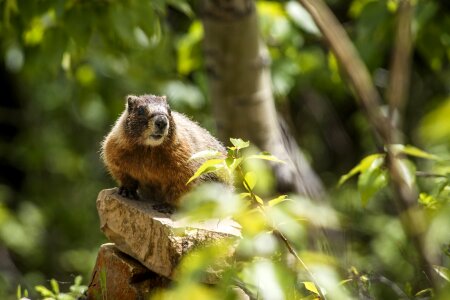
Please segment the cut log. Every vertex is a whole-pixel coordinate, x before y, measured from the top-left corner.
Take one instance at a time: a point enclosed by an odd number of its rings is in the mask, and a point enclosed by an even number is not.
[[[113,243],[101,245],[97,258],[90,284],[87,293],[87,300],[110,299],[132,300],[139,299],[148,299],[151,293],[158,289],[167,287],[170,282],[170,280],[151,271],[134,259],[118,250]]]
[[[100,219],[101,229],[110,241],[115,243],[117,248],[136,259],[149,269],[160,275],[174,279],[175,269],[183,256],[195,247],[226,238],[232,238],[236,239],[240,237],[240,225],[230,219],[220,220],[210,220],[200,223],[186,225],[185,220],[173,220],[170,215],[156,211],[152,207],[155,203],[131,200],[122,197],[117,193],[117,189],[108,189],[100,192],[97,201],[97,207]],[[216,283],[219,276],[214,272],[206,273],[203,282],[208,283]],[[233,255],[234,250],[230,249],[229,256]]]

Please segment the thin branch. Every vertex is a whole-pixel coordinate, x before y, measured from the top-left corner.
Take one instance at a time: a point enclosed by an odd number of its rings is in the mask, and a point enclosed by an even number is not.
[[[376,282],[377,281],[391,288],[397,295],[400,299],[411,299],[396,283],[384,276],[380,275],[373,275],[369,277],[371,280]]]
[[[415,175],[419,177],[432,178],[441,178],[446,179],[449,178],[445,175],[441,174],[433,173],[422,171],[416,171]]]
[[[397,13],[396,36],[392,58],[390,78],[387,95],[387,99],[389,103],[389,114],[391,125],[394,130],[390,140],[385,141],[386,144],[397,143],[402,143],[401,136],[399,135],[401,123],[401,115],[407,101],[410,77],[410,65],[412,46],[412,31],[411,27],[413,8],[410,0],[400,0]],[[387,149],[388,167],[391,177],[391,184],[401,220],[402,225],[404,230],[411,240],[418,253],[419,262],[423,269],[426,276],[435,290],[437,289],[436,280],[436,275],[433,269],[432,264],[433,258],[429,256],[425,248],[423,233],[425,226],[424,216],[420,212],[416,212],[418,192],[415,187],[408,184],[402,167],[392,148],[388,145]],[[396,111],[399,116],[399,121],[396,125],[395,118]]]
[[[372,82],[370,74],[344,29],[335,16],[328,7],[322,0],[298,0],[311,15],[329,45],[331,50],[336,57],[357,97],[361,106],[369,119],[377,134],[381,136],[382,140],[390,140],[390,132],[389,123],[386,118],[380,112],[379,108],[382,102],[381,97]]]
[[[274,235],[281,239],[290,253],[292,254],[301,265],[307,273],[311,280],[317,288],[320,299],[324,300],[327,299],[322,292],[317,280],[306,264],[299,256],[289,240],[273,225],[270,226]],[[248,190],[253,204],[260,208],[262,212],[263,212],[267,220],[267,214],[266,216],[264,205],[258,202],[256,196],[250,187],[250,185],[245,178],[242,168],[238,165],[237,169],[242,178],[244,187]]]
[[[388,88],[386,97],[388,101],[390,110],[389,111],[391,121],[393,121],[396,113],[401,117],[404,107],[408,97],[408,93],[410,82],[410,76],[412,44],[412,31],[411,26],[413,9],[410,0],[400,0],[397,12],[397,22],[395,42],[391,63]],[[396,127],[400,127],[399,123]]]
[[[248,296],[250,300],[257,300],[258,298],[258,296],[253,293],[248,287],[249,284],[243,282],[237,278],[233,278],[232,280],[235,285],[239,288]]]
[[[409,185],[399,160],[390,146],[397,130],[389,119],[381,114],[379,110],[381,99],[372,81],[369,73],[344,29],[326,4],[321,0],[298,0],[310,14],[321,31],[345,73],[359,100],[361,106],[373,128],[383,144],[386,145],[388,166],[391,177],[391,185],[403,230],[410,239],[417,251],[420,265],[425,272],[435,290],[437,289],[435,274],[432,267],[432,258],[427,255],[423,239],[424,223],[424,216],[417,209],[417,192],[415,188]],[[404,105],[406,95],[402,93],[395,103]],[[406,91],[405,87],[399,87],[399,91]],[[400,68],[398,72],[410,71]],[[402,84],[408,83],[405,80]]]
[[[409,238],[417,251],[419,263],[434,290],[437,290],[438,287],[436,283],[436,274],[432,266],[433,258],[429,256],[426,250],[423,234],[426,224],[423,213],[417,209],[417,205],[418,193],[415,187],[408,184],[406,179],[406,175],[399,159],[395,157],[394,152],[389,145],[387,148],[387,164],[391,178],[391,186],[402,226],[405,233]]]
[[[309,269],[307,265],[305,263],[299,256],[296,251],[293,247],[288,239],[277,229],[273,228],[273,231],[274,235],[281,239],[290,253],[293,255],[302,266],[308,274],[313,282],[316,286],[319,294],[320,299],[326,299],[323,293],[322,292],[317,280],[314,275]]]

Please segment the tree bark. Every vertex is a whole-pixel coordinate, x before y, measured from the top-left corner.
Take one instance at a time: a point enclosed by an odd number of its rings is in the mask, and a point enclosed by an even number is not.
[[[389,109],[391,122],[395,122],[395,114],[398,114],[398,119],[395,125],[400,130],[402,126],[403,110],[408,98],[408,93],[410,85],[411,62],[412,48],[412,28],[413,6],[409,0],[403,0],[399,2],[399,6],[397,12],[397,19],[396,34],[393,53],[391,61],[388,90],[387,91],[386,98],[389,104]],[[396,142],[401,139],[396,136],[394,142]]]
[[[209,96],[212,100],[220,138],[225,142],[231,137],[237,137],[249,140],[259,148],[270,153],[287,162],[286,164],[277,164],[273,166],[277,182],[277,191],[282,192],[293,192],[316,199],[322,198],[324,192],[321,182],[312,170],[284,122],[277,115],[272,91],[270,69],[270,56],[260,37],[258,23],[258,18],[254,1],[250,0],[203,0],[202,5],[201,16],[204,27],[204,45],[206,68],[209,80]]]

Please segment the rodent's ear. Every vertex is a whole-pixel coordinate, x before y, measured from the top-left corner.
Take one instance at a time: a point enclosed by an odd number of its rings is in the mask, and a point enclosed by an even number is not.
[[[161,95],[161,98],[164,102],[168,110],[169,116],[171,113],[171,111],[170,106],[167,99],[167,96],[163,95],[162,97]]]
[[[131,112],[133,109],[135,105],[135,100],[133,96],[127,96],[127,101],[126,106],[129,112]]]

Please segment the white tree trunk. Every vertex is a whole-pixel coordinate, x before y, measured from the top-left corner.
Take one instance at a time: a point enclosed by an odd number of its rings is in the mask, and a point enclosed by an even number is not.
[[[260,37],[258,23],[258,18],[254,1],[250,0],[204,0],[201,13],[205,33],[204,46],[206,66],[209,79],[210,97],[212,101],[220,138],[226,142],[231,137],[237,137],[249,140],[262,150],[269,152],[288,163],[274,165],[274,169],[277,180],[277,189],[281,192],[293,192],[313,198],[320,198],[323,193],[323,187],[317,176],[311,169],[283,121],[278,119],[273,97],[271,82],[269,53]]]

